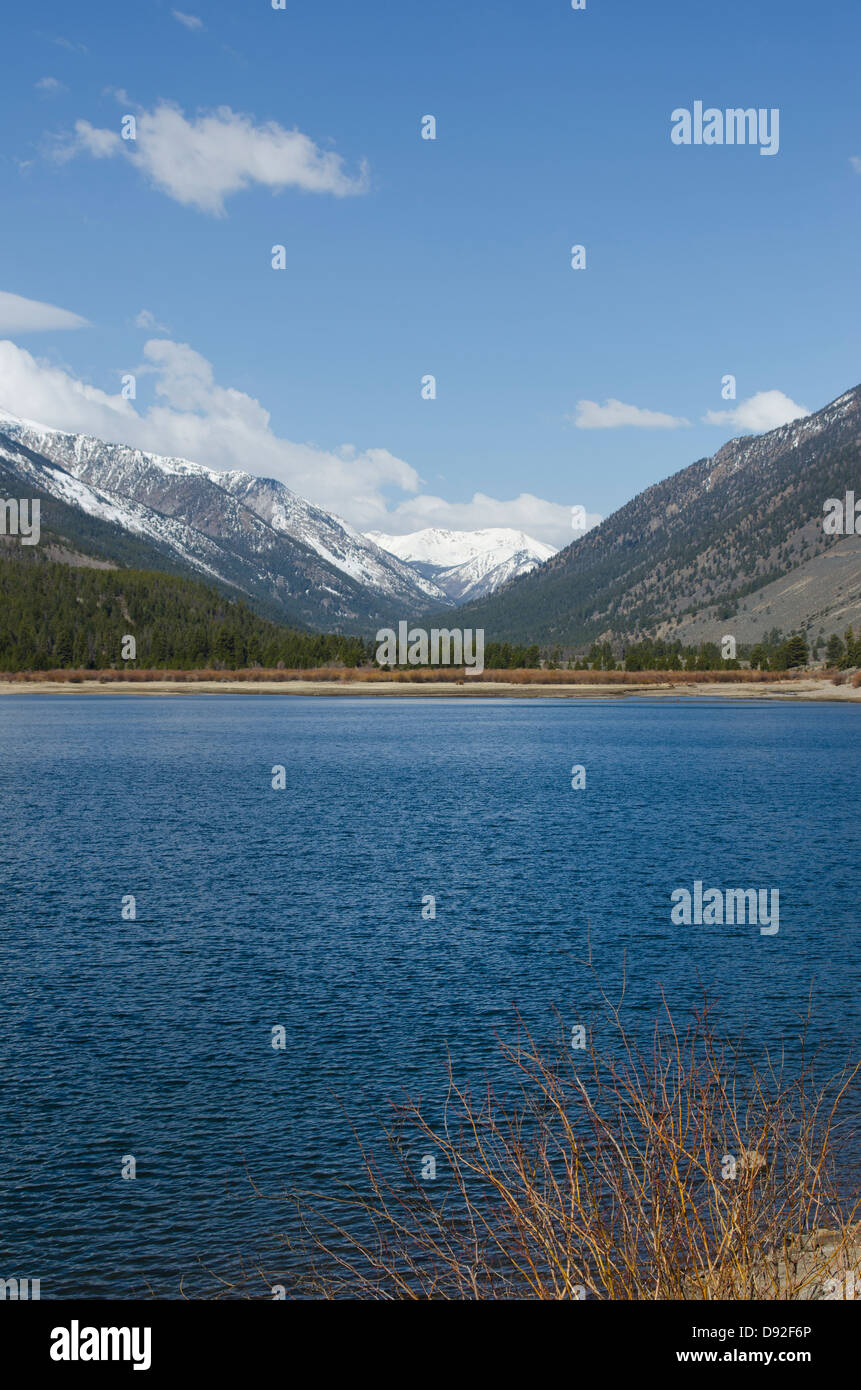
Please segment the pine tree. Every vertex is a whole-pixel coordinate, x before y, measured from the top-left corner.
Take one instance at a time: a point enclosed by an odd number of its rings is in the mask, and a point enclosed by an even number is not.
[[[785,663],[784,669],[789,669],[806,666],[808,662],[808,648],[805,640],[800,634],[795,634],[784,643],[781,649]]]
[[[839,667],[843,660],[845,653],[845,648],[842,639],[836,634],[832,634],[828,639],[825,658],[829,667]]]

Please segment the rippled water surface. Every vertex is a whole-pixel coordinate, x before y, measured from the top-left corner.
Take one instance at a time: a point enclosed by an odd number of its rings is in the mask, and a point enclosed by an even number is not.
[[[443,1093],[447,1050],[459,1075],[477,1080],[497,1066],[496,1033],[510,1032],[515,1008],[548,1040],[582,1011],[595,986],[583,963],[588,934],[604,982],[617,983],[626,958],[628,1018],[650,1018],[661,987],[682,1014],[709,988],[727,1025],[746,1024],[758,1041],[794,1045],[813,980],[813,1041],[841,1065],[859,1034],[858,778],[861,725],[857,708],[722,701],[319,699],[274,696],[99,697],[11,696],[0,701],[2,1027],[0,1031],[0,1277],[41,1278],[43,1297],[121,1297],[207,1287],[203,1266],[226,1273],[280,1228],[280,1188],[358,1176],[351,1120],[369,1138],[388,1099],[407,1091],[435,1102]],[[755,926],[686,927],[670,924],[670,892],[699,878],[708,886],[779,888],[780,932],[763,937]],[[571,790],[572,764],[586,766],[586,790]],[[436,920],[421,919],[424,894],[436,895]],[[122,897],[136,897],[137,920],[122,920]],[[136,1181],[121,1178],[123,1156],[136,1156]],[[271,788],[273,765],[286,767],[286,790]],[[270,1046],[275,1025],[286,1028],[286,1050]],[[269,1195],[254,1198],[248,1175]]]

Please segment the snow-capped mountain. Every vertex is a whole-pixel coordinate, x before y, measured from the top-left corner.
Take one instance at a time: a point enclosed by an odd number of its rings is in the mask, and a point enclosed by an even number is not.
[[[219,472],[182,458],[168,458],[88,436],[51,429],[0,410],[0,457],[5,471],[65,504],[140,537],[204,579],[214,579],[277,606],[288,619],[330,629],[356,630],[396,610],[405,617],[451,603],[442,589],[340,519],[296,495],[282,483],[243,472]]]
[[[367,532],[367,538],[411,566],[417,574],[432,581],[451,599],[459,603],[481,597],[492,592],[508,580],[530,571],[556,553],[553,547],[538,541],[519,530],[504,528],[488,528],[471,531],[457,531],[438,528],[427,528],[407,535],[396,536],[378,532]]]

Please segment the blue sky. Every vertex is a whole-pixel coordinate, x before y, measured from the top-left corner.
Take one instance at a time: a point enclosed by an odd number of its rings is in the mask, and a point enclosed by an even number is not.
[[[858,274],[861,209],[861,103],[857,75],[861,12],[856,3],[761,0],[692,5],[689,0],[589,0],[583,12],[563,0],[363,0],[289,0],[283,12],[266,0],[63,4],[50,0],[6,13],[1,154],[5,198],[0,226],[0,339],[0,404],[17,413],[222,466],[274,474],[360,527],[405,532],[423,525],[518,525],[558,545],[567,541],[571,505],[605,516],[641,489],[717,448],[746,425],[821,406],[861,380]],[[767,158],[754,146],[674,146],[670,113],[700,100],[707,106],[780,109],[780,152]],[[8,295],[48,304],[87,320],[80,328],[50,327]],[[117,142],[123,115],[137,118],[138,141]],[[605,402],[634,407],[635,425],[582,429],[632,416]],[[586,245],[587,269],[571,270],[570,246]],[[121,400],[121,376],[135,373],[137,399]],[[419,138],[423,115],[436,116],[437,140]],[[286,271],[270,268],[272,245],[286,246]],[[737,400],[721,399],[722,376],[736,376]],[[421,378],[437,377],[437,399],[421,399]],[[707,412],[740,414],[704,424]]]

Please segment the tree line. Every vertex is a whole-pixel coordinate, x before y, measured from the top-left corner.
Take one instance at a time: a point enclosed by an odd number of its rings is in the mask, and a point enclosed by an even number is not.
[[[0,671],[9,672],[60,669],[104,669],[131,665],[151,669],[310,669],[333,665],[353,667],[374,664],[376,642],[367,637],[299,631],[257,614],[245,602],[231,598],[204,583],[156,571],[75,566],[7,550],[0,546]],[[754,645],[739,645],[736,657],[724,657],[717,642],[686,646],[679,640],[645,639],[627,644],[595,642],[581,656],[562,648],[494,641],[486,642],[484,664],[490,670],[533,669],[702,671],[739,668],[743,662],[759,670],[778,672],[805,666],[813,656],[840,670],[861,666],[861,639],[850,626],[843,635],[820,636],[811,647],[801,633],[785,636],[775,629]],[[136,638],[135,663],[122,660],[122,641],[127,634]]]
[[[359,637],[298,631],[256,615],[244,602],[231,599],[203,583],[155,571],[111,570],[57,563],[38,558],[0,562],[0,670],[101,669],[124,666],[187,669],[214,667],[237,669],[254,666],[308,669],[333,663],[354,667],[369,659],[369,645]],[[136,662],[122,661],[122,638],[135,636]]]
[[[835,634],[811,647],[803,634],[795,633],[785,637],[778,630],[768,634],[757,644],[738,644],[735,657],[724,656],[718,643],[705,641],[695,645],[685,645],[679,640],[644,639],[627,645],[594,642],[585,656],[567,659],[567,669],[609,671],[624,670],[633,672],[651,670],[682,671],[698,671],[742,669],[743,663],[755,669],[778,672],[805,667],[813,659],[822,659],[830,667],[845,669],[861,666],[861,633],[857,638],[850,626],[842,638]],[[560,648],[556,647],[547,654],[545,665],[558,669],[566,665]]]

